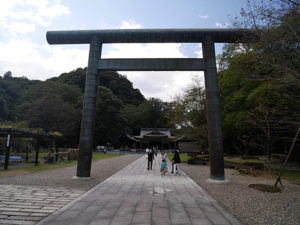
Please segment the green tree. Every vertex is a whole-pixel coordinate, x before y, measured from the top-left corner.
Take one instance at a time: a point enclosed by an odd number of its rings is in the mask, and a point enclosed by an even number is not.
[[[134,89],[133,86],[132,82],[129,81],[125,75],[122,75],[114,71],[104,71],[106,72],[101,72],[99,76],[99,84],[108,88],[121,100],[124,105],[127,104],[139,105],[140,104],[145,100],[144,96],[140,93],[139,89]]]
[[[113,94],[111,90],[103,86],[99,86],[98,93],[96,117],[95,128],[95,145],[105,145],[109,143],[113,145],[118,145],[119,143],[118,141],[121,136],[125,134],[125,121],[121,112],[120,111],[123,106],[122,101],[118,97]]]
[[[299,114],[300,91],[299,72],[299,6],[291,1],[256,1],[248,0],[246,8],[242,9],[241,16],[235,25],[242,27],[252,28],[259,39],[258,42],[251,44],[235,44],[225,46],[224,51],[219,60],[220,64],[219,81],[221,96],[221,107],[224,141],[226,149],[233,149],[247,154],[251,149],[257,152],[260,150],[264,152],[269,156],[274,151],[282,151],[284,143],[291,139],[296,131],[300,121]]]
[[[272,73],[272,69],[264,65],[253,63],[253,52],[248,53],[241,53],[230,46],[226,46],[220,61],[222,64],[225,56],[226,58],[226,68],[223,64],[219,67],[223,69],[219,72],[219,83],[221,99],[222,125],[223,129],[224,145],[226,150],[246,154],[252,149],[260,149],[269,154],[271,154],[272,144],[280,138],[286,138],[293,129],[292,128],[297,120],[297,112],[299,112],[299,107],[296,103],[293,98],[286,98],[282,93],[286,87],[282,86],[279,91],[276,81],[270,80],[266,80],[252,79],[249,75],[253,70],[263,75],[268,73]],[[270,130],[266,133],[266,128],[267,124]],[[261,141],[263,140],[269,140],[268,144]],[[294,90],[295,94],[298,91]],[[268,134],[269,136],[262,137]]]
[[[7,80],[11,80],[13,77],[12,76],[12,72],[10,71],[8,71],[3,75],[3,79]]]
[[[19,114],[17,109],[20,104],[21,104],[20,100],[23,91],[29,88],[29,87],[38,83],[38,81],[31,81],[29,80],[25,77],[13,77],[11,73],[12,72],[8,72],[4,75],[4,79],[0,79],[0,95],[2,98],[6,103],[6,115],[7,115],[6,119],[9,120],[15,120],[18,118]]]
[[[40,98],[47,96],[57,96],[61,98],[64,101],[76,106],[78,103],[79,99],[81,99],[82,94],[79,88],[73,85],[64,84],[62,83],[58,83],[51,81],[45,81],[32,86],[23,92],[22,95],[21,101],[26,102],[32,102]]]
[[[200,146],[204,149],[208,148],[207,132],[206,109],[206,102],[205,91],[201,80],[199,76],[195,76],[193,79],[194,81],[193,85],[190,86],[184,90],[183,94],[176,96],[173,102],[173,112],[171,117],[171,121],[175,127],[174,133],[185,135],[189,139],[197,141]]]
[[[85,86],[86,72],[87,68],[77,68],[77,69],[70,72],[61,74],[59,77],[50,78],[49,80],[52,81],[67,84],[76,86],[80,88],[82,93],[84,92]]]
[[[0,95],[0,120],[5,120],[7,115],[7,108],[5,99],[3,99]]]
[[[104,86],[112,91],[114,95],[115,95],[121,100],[124,105],[129,104],[138,105],[142,103],[145,99],[138,89],[133,88],[132,82],[129,81],[125,75],[120,74],[115,71],[103,71],[99,73],[99,85]],[[85,86],[86,70],[88,68],[81,69],[83,68],[79,68],[68,73],[62,73],[59,77],[48,79],[57,83],[62,83],[71,85],[75,85],[81,89],[83,94]]]
[[[123,107],[121,111],[124,116],[126,122],[127,128],[126,132],[132,134],[139,134],[141,128],[155,128],[170,127],[168,122],[169,118],[170,110],[169,104],[164,102],[157,98],[151,98],[144,101],[136,107],[136,105],[128,104]]]
[[[274,80],[278,84],[273,88],[277,88],[280,92],[282,87],[290,87],[281,94],[299,101],[299,95],[295,96],[294,89],[300,87],[300,48],[299,44],[300,40],[300,5],[298,1],[284,0],[272,0],[262,1],[248,0],[245,8],[242,9],[241,13],[241,17],[237,19],[236,26],[242,27],[251,28],[259,39],[257,43],[240,45],[240,50],[243,49],[244,54],[248,54],[252,53],[251,57],[253,63],[267,69],[265,73],[253,69],[249,75],[252,79],[267,80]]]
[[[79,129],[79,113],[70,103],[66,103],[58,97],[48,96],[39,99],[30,104],[30,108],[27,113],[26,117],[29,122],[29,126],[32,128],[42,128],[46,133],[53,132],[58,132],[64,135],[64,139],[66,143],[70,143],[74,146],[77,146],[78,141]]]

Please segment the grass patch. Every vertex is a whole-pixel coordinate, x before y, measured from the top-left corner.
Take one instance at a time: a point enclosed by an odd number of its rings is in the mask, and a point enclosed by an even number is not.
[[[184,153],[180,154],[181,163],[182,162],[187,162],[190,157],[190,155],[189,157],[187,153]],[[174,155],[173,154],[169,154],[167,155],[169,160],[172,161]]]
[[[98,152],[94,152],[93,155],[92,160],[93,162],[96,161],[103,159],[114,157],[120,156],[122,154],[118,154],[106,153],[106,154]]]
[[[251,158],[253,159],[246,158],[248,159],[243,159],[240,157],[224,157],[224,161],[228,162],[239,163],[264,163],[265,161],[265,159],[263,158],[255,159]]]
[[[286,159],[287,155],[281,154],[272,154],[271,157],[273,162],[274,160],[281,161],[282,162]]]
[[[277,187],[271,185],[261,184],[250,184],[249,187],[263,192],[267,192],[274,193],[281,192],[281,189]]]
[[[15,169],[19,170],[23,170],[32,173],[48,170],[60,168],[66,167],[73,166],[77,164],[77,161],[60,161],[62,162],[58,162],[51,164],[47,164],[45,163],[39,164],[36,166],[34,165],[22,168],[23,169],[17,168]],[[13,168],[12,170],[14,170]]]
[[[241,159],[248,160],[246,159],[254,160],[252,159],[257,160],[260,158],[256,156],[244,155],[246,156],[241,156]]]
[[[284,170],[281,177],[284,179],[294,181],[298,183],[300,183],[300,170]],[[279,174],[280,170],[278,170],[280,169],[276,170],[272,173],[277,177]]]
[[[66,160],[64,161],[59,161],[51,164],[43,163],[38,164],[37,166],[33,165],[28,166],[21,168],[15,168],[7,170],[5,170],[1,169],[0,172],[3,172],[17,170],[22,170],[28,172],[33,173],[41,171],[49,170],[54,169],[66,167],[77,165],[77,160]],[[94,162],[103,159],[120,156],[120,154],[107,154],[96,152],[93,153],[92,161]],[[42,157],[39,159],[42,160]]]
[[[240,157],[234,157],[227,158],[229,157],[224,157],[224,161],[225,167],[230,168],[236,168],[242,166],[250,167],[254,169],[263,170],[264,168],[264,159],[258,159],[250,158],[252,159],[246,158],[248,159],[243,159]]]
[[[246,175],[248,175],[256,177],[261,176],[268,177],[272,179],[276,179],[279,173],[279,170],[276,170],[272,169],[272,173],[268,173],[264,171],[263,170],[264,166],[265,158],[259,158],[259,159],[252,157],[254,158],[241,159],[241,156],[236,156],[232,157],[224,157],[224,165],[226,168],[230,168],[238,170],[241,174]],[[300,169],[298,170],[287,170],[283,171],[282,178],[287,180],[294,181],[297,183],[300,183]],[[187,154],[183,153],[180,156],[182,162],[186,162],[192,157]],[[197,155],[196,158],[199,158],[205,161],[209,161],[209,155]],[[174,155],[169,153],[168,157],[171,162]],[[285,156],[283,155],[279,155],[281,156],[277,156],[277,160],[281,160]]]

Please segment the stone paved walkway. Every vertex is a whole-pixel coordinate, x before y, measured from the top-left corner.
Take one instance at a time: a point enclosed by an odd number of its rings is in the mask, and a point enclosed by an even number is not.
[[[4,185],[0,185],[0,224],[20,224],[24,225],[35,224],[39,221],[48,216],[83,194],[83,191],[77,191],[64,189],[30,186]]]
[[[38,223],[40,225],[59,225],[76,224],[81,225],[85,224],[96,225],[121,225],[125,224],[140,225],[152,224],[159,225],[177,224],[192,225],[200,224],[205,225],[211,225],[215,224],[222,225],[240,225],[239,221],[227,212],[200,187],[196,183],[183,173],[177,176],[173,176],[169,175],[161,176],[159,170],[161,164],[158,156],[154,162],[153,170],[146,170],[146,156],[140,158],[78,198],[53,214]]]

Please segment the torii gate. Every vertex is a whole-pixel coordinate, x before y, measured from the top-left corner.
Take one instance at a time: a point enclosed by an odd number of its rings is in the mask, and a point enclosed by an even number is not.
[[[216,63],[214,43],[232,43],[241,42],[242,38],[249,36],[251,31],[243,29],[120,29],[116,30],[85,30],[63,31],[47,31],[47,40],[49,44],[90,44],[88,67],[86,78],[82,116],[80,138],[80,146],[77,169],[77,177],[90,177],[92,151],[96,106],[98,83],[98,70],[104,70],[129,71],[204,71],[207,109],[208,136],[210,155],[210,176],[212,180],[225,181],[224,168],[222,134],[219,101],[219,91],[218,87]],[[142,58],[134,59],[101,59],[102,43],[202,43],[203,54],[203,58],[156,58],[146,59]]]

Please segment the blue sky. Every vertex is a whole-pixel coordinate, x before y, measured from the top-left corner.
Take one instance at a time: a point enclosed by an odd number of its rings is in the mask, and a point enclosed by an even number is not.
[[[0,40],[0,75],[10,70],[14,76],[25,76],[31,79],[44,80],[87,65],[88,51],[88,45],[49,45],[46,41],[46,31],[51,30],[100,29],[130,29],[153,28],[210,28],[227,27],[231,25],[235,17],[239,15],[240,10],[245,1],[240,0],[120,0],[1,0],[0,15],[0,29],[1,33]],[[169,101],[184,88],[191,83],[191,78],[198,73],[202,76],[203,72],[127,72],[122,70],[121,74],[125,75],[132,81],[135,88],[139,88],[146,97],[156,97]],[[102,53],[102,58],[139,57],[201,57],[201,47],[200,43],[192,44],[176,44],[126,44],[104,45]],[[217,54],[221,52],[222,44],[216,44]]]

